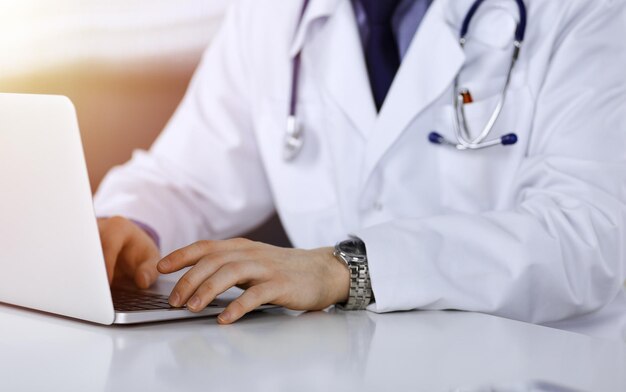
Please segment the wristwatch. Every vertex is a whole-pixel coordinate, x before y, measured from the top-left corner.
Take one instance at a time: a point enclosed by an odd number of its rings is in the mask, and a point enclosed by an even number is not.
[[[347,303],[337,305],[338,308],[345,310],[364,310],[372,300],[373,296],[365,246],[364,242],[354,236],[348,240],[340,242],[335,245],[334,256],[339,260],[346,264],[350,273],[350,289]]]

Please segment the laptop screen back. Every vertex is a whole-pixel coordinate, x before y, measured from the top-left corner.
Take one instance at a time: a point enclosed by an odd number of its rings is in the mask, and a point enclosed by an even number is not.
[[[113,309],[92,202],[91,193],[75,110],[69,99],[60,96],[0,94],[0,302],[67,316],[104,324],[112,324],[114,317]]]

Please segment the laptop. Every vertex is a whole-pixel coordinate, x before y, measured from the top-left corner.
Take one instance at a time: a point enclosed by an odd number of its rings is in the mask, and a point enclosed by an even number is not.
[[[140,290],[131,285],[116,287],[112,291],[109,285],[94,211],[90,185],[74,106],[67,97],[46,95],[0,94],[0,303],[22,307],[100,324],[129,324],[218,315],[229,301],[239,295],[236,288],[219,297],[202,312],[194,313],[184,308],[172,308],[166,301],[175,282],[162,280],[149,290]]]

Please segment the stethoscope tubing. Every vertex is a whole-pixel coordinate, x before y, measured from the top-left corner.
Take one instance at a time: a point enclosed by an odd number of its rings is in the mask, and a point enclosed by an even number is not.
[[[452,142],[436,131],[431,132],[428,136],[428,140],[434,144],[454,147],[458,150],[479,150],[499,145],[506,146],[517,144],[518,138],[515,133],[506,134],[497,138],[487,139],[493,130],[503,110],[513,71],[517,62],[526,33],[527,21],[527,9],[523,0],[514,0],[518,6],[520,19],[515,32],[514,49],[505,84],[500,94],[500,98],[492,114],[478,137],[472,139],[464,108],[465,102],[465,93],[470,94],[467,90],[459,88],[459,73],[455,78],[453,91],[454,95],[454,105],[455,125],[454,130],[456,142]],[[299,92],[299,85],[301,65],[301,50],[295,56],[292,63],[291,85],[289,105],[284,143],[283,159],[288,162],[293,161],[299,154],[303,147],[305,134],[302,125],[299,120],[297,110],[297,99]],[[467,37],[471,23],[484,0],[476,0],[470,8],[462,24],[459,39],[460,46],[464,48],[467,41]],[[301,24],[310,1],[304,0],[299,20]]]
[[[504,107],[513,72],[519,56],[525,35],[527,23],[527,10],[523,0],[515,0],[518,7],[520,20],[516,29],[513,45],[513,52],[505,83],[501,91],[499,99],[494,110],[480,133],[477,137],[472,138],[464,107],[466,103],[466,97],[471,95],[468,90],[459,87],[460,75],[456,75],[453,88],[454,98],[454,112],[455,120],[454,131],[456,142],[452,142],[437,132],[431,132],[428,139],[431,143],[455,147],[458,150],[479,150],[499,145],[506,146],[516,144],[518,140],[516,133],[510,133],[497,138],[487,139],[495,127]],[[467,41],[467,35],[475,15],[484,0],[476,0],[472,5],[463,22],[459,38],[460,47],[464,48]]]
[[[298,51],[293,60],[292,69],[291,89],[290,93],[289,112],[287,119],[284,144],[283,159],[288,162],[296,158],[302,149],[304,142],[304,132],[297,116],[297,98],[299,95],[299,84],[300,76],[302,51]],[[300,16],[299,23],[301,23],[309,4],[310,0],[304,0]]]
[[[527,25],[527,9],[525,4],[523,0],[515,0],[518,7],[520,20],[516,29],[515,36],[515,41],[523,42],[525,38],[526,29]],[[468,34],[471,22],[473,20],[476,13],[484,1],[485,0],[476,0],[470,8],[465,18],[460,32],[460,37],[462,41]]]

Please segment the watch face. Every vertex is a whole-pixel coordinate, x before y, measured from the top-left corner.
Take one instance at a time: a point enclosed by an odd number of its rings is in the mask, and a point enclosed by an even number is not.
[[[340,250],[345,253],[351,255],[365,255],[366,253],[365,245],[362,240],[355,239],[352,239],[341,242],[339,245]]]

